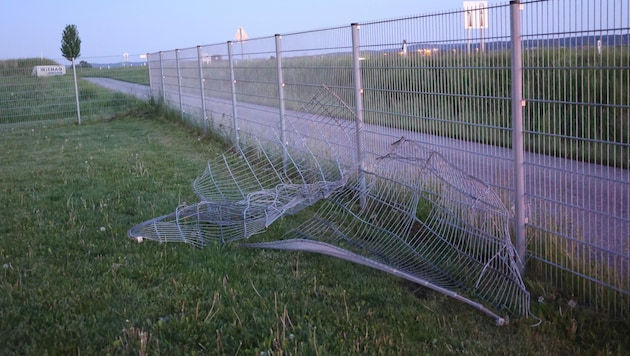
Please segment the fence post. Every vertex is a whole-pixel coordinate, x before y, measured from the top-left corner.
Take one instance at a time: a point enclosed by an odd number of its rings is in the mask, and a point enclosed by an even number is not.
[[[365,177],[363,133],[364,120],[363,119],[363,103],[362,96],[363,92],[360,62],[360,48],[359,33],[360,25],[356,23],[351,24],[352,34],[352,43],[354,79],[354,92],[355,102],[356,126],[357,154],[358,172],[359,186],[362,193],[360,199],[361,206],[365,207],[365,194],[364,194],[366,188]]]
[[[184,114],[182,98],[182,89],[181,76],[180,69],[179,56],[180,50],[176,48],[175,52],[176,56],[176,68],[177,72],[178,88],[179,102],[180,112],[180,116],[183,120]]]
[[[77,79],[75,62],[75,58],[73,56],[72,58],[72,63],[73,73],[74,83],[75,95],[76,103],[77,115],[77,119],[78,125],[81,125],[81,119],[80,104],[78,87],[77,83]]]
[[[524,132],[523,119],[522,72],[521,16],[520,9],[520,0],[510,0],[511,36],[511,89],[512,111],[512,148],[514,156],[514,193],[515,219],[514,223],[515,241],[516,248],[520,263],[519,268],[523,273],[526,254],[526,234],[525,199],[524,176]]]
[[[148,75],[149,85],[149,100],[153,95],[153,88],[151,74],[150,55],[147,51],[146,56],[146,63]]]
[[[205,80],[203,74],[202,48],[201,46],[197,46],[198,62],[199,69],[200,89],[201,106],[202,114],[203,133],[207,135],[208,127],[208,122],[206,112],[205,89],[204,84]]]
[[[230,75],[231,84],[232,104],[233,118],[234,140],[234,144],[238,147],[240,147],[238,130],[237,111],[237,106],[236,87],[235,85],[236,83],[234,71],[233,45],[232,40],[227,42],[228,50],[228,56]]]
[[[280,34],[275,34],[275,41],[276,53],[278,90],[279,108],[279,115],[281,128],[280,137],[283,148],[283,167],[286,172],[287,157],[286,146],[287,144],[285,134],[286,125],[285,118],[284,84],[282,66],[281,36]]]
[[[161,98],[163,105],[166,101],[165,94],[165,86],[164,82],[165,80],[164,73],[163,62],[162,58],[163,52],[161,51],[159,51],[159,57],[161,82]]]

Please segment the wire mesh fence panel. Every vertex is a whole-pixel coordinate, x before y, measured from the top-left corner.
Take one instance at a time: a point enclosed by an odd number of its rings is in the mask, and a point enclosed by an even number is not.
[[[279,110],[279,94],[277,62],[274,36],[261,38],[237,40],[228,44],[232,46],[234,83],[234,91],[238,116],[238,131],[241,140],[271,140],[275,142],[280,136],[281,120]]]
[[[143,85],[149,85],[149,62],[147,54],[132,54],[126,53],[121,56],[112,56],[82,57],[77,60],[77,74],[83,78],[90,78],[92,77],[105,78],[131,83]]]
[[[345,141],[352,141],[353,126],[346,121],[340,121],[327,115],[319,107],[331,93],[327,88],[321,88],[318,94],[319,99],[313,100],[304,109],[304,113],[313,121],[312,130],[305,130],[302,123],[289,118],[286,127],[287,133],[286,144],[277,135],[275,140],[265,136],[258,137],[254,135],[247,138],[247,146],[233,147],[219,157],[208,162],[205,171],[193,181],[193,188],[201,201],[192,205],[178,207],[175,212],[149,220],[130,229],[129,236],[139,240],[148,239],[164,242],[186,242],[201,248],[211,241],[229,242],[248,238],[263,231],[278,218],[298,211],[328,196],[344,184],[346,166],[340,160],[349,155],[337,150],[338,135],[344,136]],[[324,159],[320,158],[323,151],[339,153]],[[335,130],[321,130],[333,126]]]
[[[366,150],[381,151],[388,140],[403,136],[421,141],[439,151],[452,162],[466,171],[485,180],[500,190],[502,198],[508,202],[512,188],[511,171],[512,156],[509,150],[511,142],[510,89],[509,15],[507,6],[495,6],[477,10],[472,14],[465,10],[361,24],[361,61],[366,129]],[[472,16],[483,16],[486,24],[471,26],[466,22]]]
[[[179,98],[179,108],[182,114],[182,118],[189,122],[190,125],[201,128],[204,127],[204,114],[202,113],[200,80],[199,67],[200,66],[197,47],[177,50],[177,61],[176,70],[178,73],[179,90],[178,94]]]
[[[146,54],[140,55],[125,54],[121,56],[105,56],[84,58],[78,62],[77,75],[81,80],[79,84],[79,100],[81,104],[81,117],[100,117],[105,118],[128,111],[140,100],[148,100],[150,96],[148,87],[149,83],[149,70]],[[106,92],[110,95],[98,95],[102,92]]]
[[[161,70],[163,78],[162,89],[163,87],[163,94],[162,99],[165,104],[169,107],[179,111],[181,109],[180,104],[179,86],[178,63],[176,50],[164,51],[160,52],[161,60]]]
[[[523,2],[524,90],[525,99],[524,116],[526,150],[533,154],[526,156],[527,172],[526,189],[530,202],[529,238],[532,267],[538,275],[593,303],[618,312],[630,309],[630,178],[630,125],[628,119],[630,115],[630,3],[618,0],[578,1]]]
[[[341,27],[282,35],[282,66],[284,82],[285,102],[288,110],[295,110],[308,103],[323,84],[335,92],[343,102],[351,108],[354,107],[353,87],[354,81],[352,63],[352,47],[350,26]]]
[[[149,75],[148,73],[150,88],[150,97],[157,99],[161,99],[163,96],[163,78],[161,61],[160,57],[160,53],[147,54],[148,58],[148,65]]]
[[[0,61],[0,125],[7,127],[24,124],[36,124],[58,122],[71,122],[77,120],[77,110],[72,68],[65,59],[18,59]],[[93,62],[101,58],[83,58],[76,63],[76,72],[78,79],[78,97],[80,104],[82,116],[87,119],[95,119],[111,117],[130,108],[134,103],[134,98],[121,93],[109,90],[91,82],[90,78],[101,72],[102,68],[98,68]],[[147,82],[146,67],[142,67],[133,74],[139,74]],[[122,77],[128,75],[122,71],[122,67],[109,71],[119,73]]]
[[[68,71],[65,65],[61,65],[53,61],[27,60],[9,60],[0,62],[0,125],[10,125],[33,122],[42,122],[76,118],[75,96],[72,78],[72,69]],[[40,78],[36,68],[38,65],[46,66]]]
[[[201,61],[206,111],[207,127],[221,134],[226,137],[233,137],[234,127],[231,86],[228,49],[226,43],[203,46],[200,48],[201,56]]]
[[[428,150],[417,143],[402,138],[391,144],[387,152],[376,159],[372,170],[367,173],[367,190],[354,175],[348,178],[349,182],[323,202],[314,217],[286,234],[280,241],[247,244],[246,246],[316,252],[331,255],[378,269],[426,286],[470,305],[497,319],[497,324],[503,324],[505,320],[494,311],[506,312],[523,317],[529,316],[529,294],[526,290],[517,266],[515,250],[510,241],[508,227],[510,214],[493,190],[486,184],[466,174],[443,159],[437,152]],[[474,301],[469,292],[493,307],[493,311]]]
[[[282,73],[285,114],[286,120],[293,120],[297,126],[302,128],[304,136],[316,141],[322,139],[323,135],[333,135],[333,141],[336,148],[332,150],[317,150],[316,155],[322,159],[340,159],[343,164],[349,166],[356,166],[358,150],[356,132],[349,138],[340,134],[338,126],[350,125],[355,132],[357,120],[354,93],[355,81],[352,64],[352,32],[349,26],[340,27],[281,35],[281,45]],[[318,128],[313,128],[312,117],[325,116],[331,121]],[[316,112],[305,109],[316,107]]]

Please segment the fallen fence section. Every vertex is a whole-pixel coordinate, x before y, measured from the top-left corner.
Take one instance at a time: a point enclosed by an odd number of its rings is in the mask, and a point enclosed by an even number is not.
[[[202,201],[196,204],[178,207],[175,212],[139,224],[129,231],[129,236],[140,241],[147,239],[163,242],[185,242],[200,248],[210,241],[226,243],[249,238],[263,231],[279,217],[294,213],[319,201],[322,205],[311,219],[289,232],[279,241],[241,244],[250,247],[318,252],[375,268],[422,285],[466,303],[495,318],[500,325],[506,322],[498,313],[508,313],[518,316],[529,316],[529,297],[519,271],[519,261],[509,233],[510,213],[490,186],[450,164],[439,154],[403,137],[390,145],[388,151],[360,165],[352,154],[356,140],[355,122],[343,118],[351,117],[352,110],[327,87],[322,87],[300,111],[303,117],[287,117],[285,130],[271,140],[252,139],[210,161],[202,174],[194,181],[193,188]],[[306,119],[313,124],[305,127],[295,121]],[[340,140],[351,145],[339,145]],[[492,311],[481,302],[497,310]]]

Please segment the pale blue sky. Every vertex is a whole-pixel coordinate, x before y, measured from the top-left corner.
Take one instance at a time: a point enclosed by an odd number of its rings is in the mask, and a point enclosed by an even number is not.
[[[61,58],[60,45],[62,31],[67,24],[77,25],[82,42],[82,57],[119,56],[126,52],[132,55],[209,44],[221,43],[232,40],[238,27],[243,26],[250,38],[263,37],[344,25],[357,22],[394,18],[463,8],[463,0],[290,0],[286,1],[242,0],[106,0],[97,2],[88,0],[0,0],[0,59],[35,57]]]

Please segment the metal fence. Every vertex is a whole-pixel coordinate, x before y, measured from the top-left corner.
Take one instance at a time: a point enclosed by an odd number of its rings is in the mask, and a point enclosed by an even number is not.
[[[41,125],[45,123],[78,122],[80,118],[87,120],[108,118],[129,110],[137,100],[133,93],[111,91],[103,88],[103,82],[112,79],[148,85],[148,69],[145,59],[133,55],[131,61],[128,56],[102,57],[80,58],[76,60],[76,70],[78,82],[77,91],[75,91],[72,68],[68,60],[61,58],[34,58],[7,60],[0,60],[0,128],[9,128],[19,125]],[[76,102],[77,95],[79,102],[78,108]]]
[[[519,1],[418,16],[238,41],[149,54],[151,94],[180,112],[182,117],[203,129],[218,132],[237,143],[254,139],[261,140],[282,135],[284,117],[297,114],[319,88],[326,85],[356,114],[359,160],[384,152],[389,144],[403,137],[423,142],[469,173],[490,183],[514,213],[513,234],[518,251],[527,258],[526,274],[550,282],[571,295],[619,315],[627,313],[630,306],[630,26],[630,3],[620,0],[557,0],[549,1]]]

